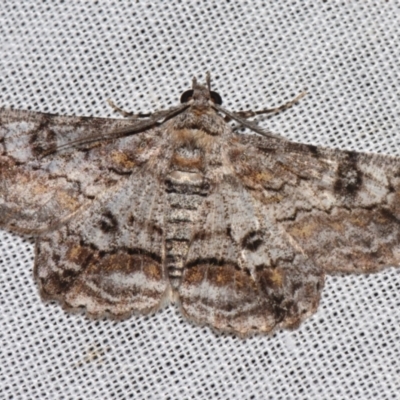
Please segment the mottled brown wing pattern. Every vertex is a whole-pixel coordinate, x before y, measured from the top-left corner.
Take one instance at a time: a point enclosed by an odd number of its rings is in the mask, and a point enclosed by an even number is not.
[[[269,332],[277,327],[288,328],[297,327],[303,319],[312,314],[317,308],[324,281],[324,274],[293,242],[283,229],[273,224],[267,210],[234,176],[225,179],[209,197],[203,206],[203,212],[197,224],[188,255],[179,293],[183,314],[198,323],[206,323],[219,330],[234,332],[243,336],[257,332]]]
[[[59,300],[66,308],[73,309],[84,306],[89,315],[99,317],[106,314],[118,317],[127,316],[133,312],[148,313],[159,308],[168,292],[168,281],[163,263],[163,225],[164,199],[156,169],[166,169],[162,162],[157,164],[151,173],[142,168],[144,164],[152,163],[162,147],[166,154],[169,145],[156,141],[157,134],[151,130],[111,141],[75,144],[86,139],[133,126],[135,121],[94,118],[64,117],[30,112],[3,110],[0,115],[0,225],[14,231],[37,235],[36,246],[35,275],[43,298]]]
[[[398,265],[400,260],[399,185],[400,160],[388,156],[363,154],[349,151],[332,150],[250,135],[226,139],[227,158],[232,175],[226,175],[204,204],[203,213],[195,230],[180,288],[182,311],[189,318],[200,323],[206,323],[220,330],[231,331],[243,336],[253,332],[269,332],[276,328],[294,328],[317,309],[325,273],[346,272],[373,272],[389,265]]]
[[[169,284],[164,266],[163,243],[165,196],[157,178],[149,172],[139,171],[130,176],[125,185],[92,202],[90,206],[83,211],[78,219],[73,219],[60,228],[40,236],[37,240],[36,249],[35,275],[43,297],[60,300],[66,308],[84,307],[89,315],[100,318],[106,314],[116,317],[126,317],[134,312],[147,313],[156,311],[169,296]]]
[[[135,168],[139,168],[149,158],[153,145],[151,136],[144,134],[130,136],[113,142],[107,141],[68,147],[58,153],[58,148],[86,138],[132,125],[132,121],[81,117],[63,117],[47,114],[35,113],[24,111],[0,110],[0,225],[18,232],[34,234],[49,229],[74,215],[82,206],[90,204],[94,198],[123,183]]]
[[[281,227],[321,269],[327,272],[373,272],[389,265],[399,265],[400,258],[400,161],[393,157],[375,154],[365,154],[347,151],[325,149],[313,146],[287,142],[279,143],[260,137],[243,137],[238,138],[241,144],[237,147],[232,147],[231,156],[237,174],[274,218],[274,223]],[[246,149],[245,157],[240,149]],[[241,157],[241,162],[237,162],[237,157]]]

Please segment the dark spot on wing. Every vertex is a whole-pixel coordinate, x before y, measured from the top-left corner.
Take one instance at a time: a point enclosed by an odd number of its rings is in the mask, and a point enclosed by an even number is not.
[[[318,147],[314,145],[305,145],[305,146],[309,151],[312,155],[317,156],[319,155]]]
[[[116,218],[110,211],[106,211],[105,214],[104,212],[100,221],[100,227],[103,232],[114,232],[117,230],[118,226],[118,222]]]
[[[262,233],[258,231],[252,231],[247,234],[244,238],[242,242],[242,246],[246,249],[253,252],[257,250],[263,242],[262,235]]]
[[[334,185],[334,190],[336,194],[347,196],[355,196],[361,187],[363,182],[363,176],[362,172],[358,168],[357,162],[358,160],[358,154],[354,152],[348,152],[345,159],[340,162],[338,168],[336,181]]]

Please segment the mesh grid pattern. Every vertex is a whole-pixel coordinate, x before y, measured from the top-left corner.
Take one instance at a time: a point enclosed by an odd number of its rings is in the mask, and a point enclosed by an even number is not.
[[[293,140],[327,146],[400,155],[400,10],[398,2],[219,1],[90,1],[49,2],[1,0],[0,5],[0,99],[1,105],[61,114],[115,117],[105,101],[110,98],[125,110],[150,111],[177,104],[181,91],[188,89],[193,74],[203,80],[207,70],[212,71],[213,89],[221,94],[226,108],[234,110],[275,106],[286,101],[306,88],[308,95],[295,107],[271,118],[261,118],[259,124]],[[270,336],[256,336],[245,340],[213,333],[210,329],[193,325],[184,320],[173,306],[150,317],[134,317],[122,322],[90,320],[79,314],[67,314],[55,303],[42,303],[32,277],[33,243],[0,230],[0,398],[33,399],[336,399],[400,399],[400,270],[390,269],[375,275],[328,277],[318,312],[295,332],[282,331]]]

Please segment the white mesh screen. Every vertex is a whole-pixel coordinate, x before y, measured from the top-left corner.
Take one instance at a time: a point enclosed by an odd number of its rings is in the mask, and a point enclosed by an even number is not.
[[[327,146],[400,155],[400,3],[379,1],[327,2],[280,1],[140,1],[53,1],[1,0],[0,5],[0,103],[5,106],[62,114],[116,116],[105,102],[109,98],[128,111],[150,111],[178,103],[181,92],[189,88],[194,74],[203,82],[206,70],[211,70],[214,90],[220,93],[228,110],[254,109],[281,104],[307,88],[308,94],[298,105],[277,116],[261,119],[260,125],[294,140]],[[400,397],[400,270],[391,269],[369,276],[328,276],[319,311],[294,332],[282,331],[270,337],[257,336],[246,340],[215,334],[208,328],[194,326],[183,319],[173,306],[150,317],[134,317],[122,322],[88,320],[85,316],[65,313],[57,303],[42,303],[32,276],[34,251],[32,243],[0,230],[0,398],[31,399],[345,399],[392,399]]]

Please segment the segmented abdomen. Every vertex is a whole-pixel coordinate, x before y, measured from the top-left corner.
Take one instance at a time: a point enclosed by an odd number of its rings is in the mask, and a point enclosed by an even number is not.
[[[165,179],[165,188],[169,205],[169,209],[166,215],[166,230],[165,234],[166,258],[166,266],[172,287],[177,288],[179,285],[185,261],[189,248],[193,232],[194,225],[197,219],[198,212],[204,199],[209,194],[209,185],[201,170],[202,162],[201,155],[197,149],[180,148],[175,153],[170,166],[170,170]]]

